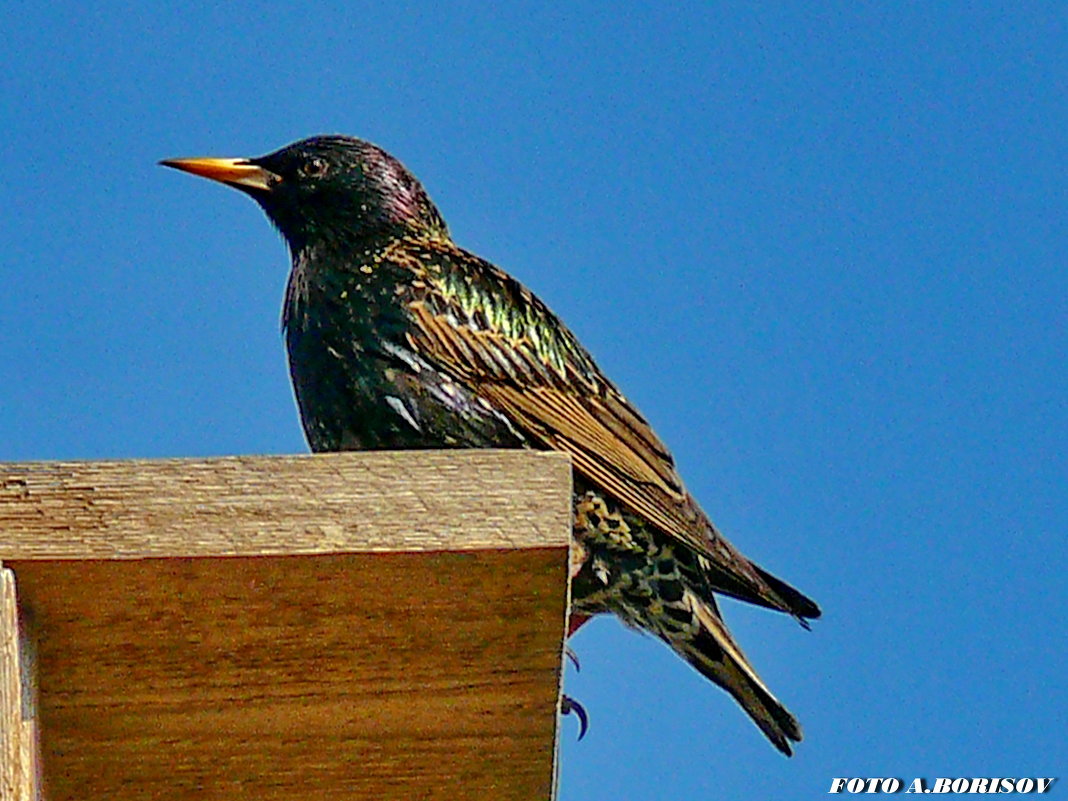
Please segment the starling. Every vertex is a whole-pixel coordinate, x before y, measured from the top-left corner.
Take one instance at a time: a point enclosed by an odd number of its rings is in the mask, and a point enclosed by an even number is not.
[[[398,160],[370,142],[343,136],[317,136],[257,158],[200,158],[165,160],[161,164],[228,184],[254,197],[286,240],[293,260],[284,300],[283,323],[292,380],[306,437],[313,451],[444,448],[524,448],[561,450],[573,457],[575,558],[572,567],[572,630],[590,616],[611,611],[628,626],[657,635],[700,673],[730,693],[775,746],[787,756],[803,735],[796,719],[766,688],[724,624],[714,594],[720,593],[792,615],[804,625],[821,612],[812,600],[746,558],[724,538],[683,486],[670,453],[639,412],[601,371],[586,349],[544,303],[510,275],[454,243],[443,218],[420,183]]]

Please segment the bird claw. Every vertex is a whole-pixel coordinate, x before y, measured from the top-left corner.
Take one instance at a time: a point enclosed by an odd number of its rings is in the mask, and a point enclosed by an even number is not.
[[[583,706],[573,699],[566,695],[561,696],[560,710],[563,715],[570,715],[573,711],[579,720],[580,726],[580,732],[578,737],[578,741],[582,740],[588,731],[589,721],[587,713]]]
[[[581,666],[578,658],[574,651],[568,646],[565,646],[565,654],[574,666],[577,673],[581,671]]]

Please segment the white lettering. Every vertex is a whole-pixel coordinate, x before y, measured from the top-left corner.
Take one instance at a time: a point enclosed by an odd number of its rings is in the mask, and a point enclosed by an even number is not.
[[[1045,793],[1059,780],[1055,777],[1042,778],[1020,777],[938,777],[933,780],[933,785],[928,787],[923,777],[913,778],[905,790],[906,794],[947,793],[959,794],[1000,793]],[[836,777],[831,780],[830,795],[845,792],[853,794],[897,794],[905,787],[903,780],[893,777]]]

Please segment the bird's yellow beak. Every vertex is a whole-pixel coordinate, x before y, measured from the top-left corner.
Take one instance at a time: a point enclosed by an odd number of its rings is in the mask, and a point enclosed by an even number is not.
[[[277,182],[281,180],[279,176],[257,165],[250,163],[247,159],[217,158],[183,158],[181,159],[168,159],[158,162],[162,165],[221,182],[234,187],[269,192]]]

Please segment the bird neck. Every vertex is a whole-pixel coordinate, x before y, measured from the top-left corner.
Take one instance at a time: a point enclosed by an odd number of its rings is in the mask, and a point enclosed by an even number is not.
[[[299,247],[290,239],[292,265],[287,285],[283,315],[283,327],[292,333],[296,330],[336,324],[344,327],[373,328],[387,321],[374,319],[387,314],[393,307],[392,299],[400,283],[410,280],[411,275],[390,258],[390,254],[406,250],[415,243],[441,241],[440,237],[428,236],[424,233],[412,236],[404,228],[393,231],[379,231],[371,235],[336,237],[317,237]]]

